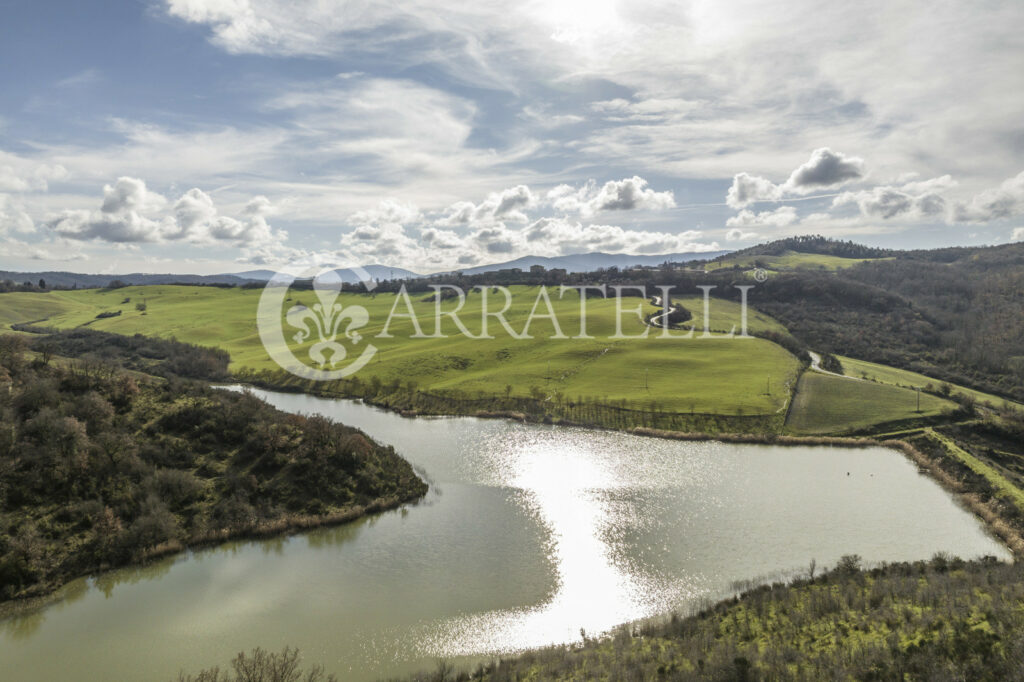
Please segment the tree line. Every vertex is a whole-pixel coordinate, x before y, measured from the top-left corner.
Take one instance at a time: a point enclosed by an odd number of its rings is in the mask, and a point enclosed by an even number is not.
[[[323,418],[285,414],[247,393],[227,392],[173,376],[165,380],[146,377],[94,359],[69,359],[28,352],[24,336],[0,335],[0,600],[48,592],[72,577],[177,551],[185,547],[240,536],[259,536],[343,520],[423,495],[427,487],[393,448],[380,446],[358,431]]]

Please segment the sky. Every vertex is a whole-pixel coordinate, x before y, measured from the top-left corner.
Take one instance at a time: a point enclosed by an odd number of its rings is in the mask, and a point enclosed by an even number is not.
[[[789,235],[818,234],[900,249],[1024,241],[1024,4],[1016,0],[827,3],[793,0],[772,3],[729,0],[507,2],[340,0],[0,0],[0,269],[26,271],[221,273],[280,267],[287,263],[379,263],[429,273],[528,256],[599,252],[649,254],[737,249]]]

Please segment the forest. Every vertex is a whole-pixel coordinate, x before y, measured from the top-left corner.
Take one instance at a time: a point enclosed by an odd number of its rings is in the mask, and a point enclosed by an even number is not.
[[[897,258],[860,263],[834,273],[802,272],[785,273],[770,278],[750,294],[752,304],[781,321],[793,335],[814,349],[890,365],[1016,399],[1024,398],[1024,244],[1012,244],[1000,247],[901,252]]]
[[[346,520],[422,497],[427,487],[393,448],[380,446],[356,430],[321,418],[285,414],[247,393],[228,392],[174,376],[156,378],[92,358],[69,359],[50,353],[29,352],[25,336],[5,335],[0,337],[0,600],[45,594],[72,578],[114,566],[143,561],[191,547],[237,537],[257,537]],[[164,369],[194,358],[198,351],[182,344],[149,341],[164,352]],[[75,335],[55,340],[63,349],[72,347]]]

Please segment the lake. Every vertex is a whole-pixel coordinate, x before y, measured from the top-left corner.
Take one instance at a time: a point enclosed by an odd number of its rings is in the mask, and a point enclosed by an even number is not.
[[[423,501],[346,525],[275,540],[235,543],[182,555],[146,567],[121,570],[68,584],[54,604],[0,621],[0,664],[3,680],[172,680],[179,671],[226,664],[240,649],[300,647],[305,662],[322,664],[345,680],[371,680],[432,667],[440,657],[467,664],[481,657],[596,635],[624,623],[680,610],[732,593],[735,582],[804,570],[814,558],[820,568],[833,565],[842,554],[859,553],[866,562],[925,559],[942,550],[968,559],[989,554],[1009,561],[1012,555],[948,494],[899,453],[885,448],[856,449],[670,441],[602,431],[469,418],[406,418],[355,402],[255,390],[256,394],[285,411],[322,414],[359,428],[405,455],[432,487]]]

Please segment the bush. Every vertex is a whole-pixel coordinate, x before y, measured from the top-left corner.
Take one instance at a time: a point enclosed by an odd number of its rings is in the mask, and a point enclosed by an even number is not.
[[[303,672],[299,665],[299,650],[286,647],[281,653],[267,652],[260,648],[255,648],[248,656],[241,651],[232,662],[233,675],[229,672],[222,672],[216,667],[204,670],[194,676],[181,673],[178,678],[179,682],[337,682],[335,675],[325,675],[322,666],[316,666]]]
[[[358,513],[357,505],[393,503],[419,498],[427,489],[408,464],[391,449],[376,444],[357,431],[326,419],[283,414],[250,394],[223,391],[172,377],[164,382],[129,376],[95,359],[81,359],[70,365],[63,363],[24,365],[0,387],[0,435],[0,488],[0,599],[35,594],[82,573],[147,557],[189,544],[251,533],[255,529],[287,530],[319,523],[311,515],[326,514],[324,521]],[[126,338],[132,349],[180,351],[180,357],[203,356],[202,350]],[[143,361],[137,354],[123,356],[126,364]],[[308,515],[296,520],[287,511]],[[67,337],[71,344],[87,337]]]

